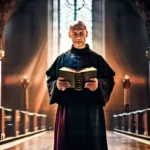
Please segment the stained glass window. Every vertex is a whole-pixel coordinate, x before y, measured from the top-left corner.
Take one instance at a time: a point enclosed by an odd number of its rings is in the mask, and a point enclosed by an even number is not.
[[[80,20],[84,22],[86,24],[88,32],[88,37],[86,43],[88,43],[92,49],[92,0],[86,0],[88,1],[82,0],[59,0],[59,27],[60,45],[60,53],[66,52],[65,51],[70,49],[72,43],[70,38],[68,36],[69,27],[72,22],[76,20]]]

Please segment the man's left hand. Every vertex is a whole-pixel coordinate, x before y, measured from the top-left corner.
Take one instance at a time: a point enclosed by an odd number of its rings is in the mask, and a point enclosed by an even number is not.
[[[85,88],[87,88],[92,91],[95,91],[98,87],[98,79],[96,78],[91,78],[90,81],[92,82],[86,82],[85,84]]]

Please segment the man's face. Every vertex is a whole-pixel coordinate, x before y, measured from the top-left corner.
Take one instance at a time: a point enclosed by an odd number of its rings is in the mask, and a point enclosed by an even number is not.
[[[87,36],[88,33],[87,32],[84,26],[80,25],[76,25],[72,27],[71,27],[69,32],[69,36],[72,40],[74,47],[79,49],[84,48],[85,48],[85,43]]]

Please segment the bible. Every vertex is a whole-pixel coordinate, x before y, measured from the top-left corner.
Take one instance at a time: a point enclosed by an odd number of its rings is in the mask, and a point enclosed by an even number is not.
[[[80,71],[65,67],[63,67],[59,69],[59,77],[63,77],[66,82],[67,80],[70,84],[71,85],[70,88],[76,88],[74,89],[79,91],[82,90],[86,82],[93,82],[89,80],[92,78],[96,78],[97,76],[97,69],[93,67],[85,68],[80,70]]]

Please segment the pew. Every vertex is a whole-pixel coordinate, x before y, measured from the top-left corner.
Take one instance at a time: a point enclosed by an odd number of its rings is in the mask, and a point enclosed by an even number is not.
[[[38,121],[38,130],[46,129],[46,115],[42,114],[37,114],[38,119],[37,117]]]
[[[135,115],[135,119],[136,129],[136,134],[144,134],[144,125],[143,112],[138,111]]]
[[[28,113],[29,117],[29,131],[32,132],[38,130],[37,121],[37,114],[35,113]]]
[[[5,125],[5,136],[7,137],[14,136],[14,127],[13,114],[13,110],[11,109],[4,108],[5,113],[4,111]]]
[[[136,127],[136,125],[135,122],[136,124],[135,119],[135,114],[131,113],[129,113],[128,118],[128,131],[134,133],[135,133]]]
[[[20,131],[21,118],[21,114],[19,110],[14,110],[13,113],[13,117],[14,131],[14,136],[20,135],[21,132]]]
[[[128,116],[129,115],[125,114],[121,116],[121,130],[128,131]]]
[[[46,129],[46,115],[43,114],[31,113],[32,112],[28,113],[30,112],[21,111],[21,134],[26,134],[28,132],[33,132],[39,130]]]
[[[143,114],[144,128],[144,135],[146,136],[150,136],[150,110],[147,110],[143,112],[145,114]]]
[[[114,116],[113,123],[114,121],[114,129],[118,129],[118,119],[119,117],[118,116]]]
[[[148,109],[139,110],[126,113],[119,114],[115,114],[113,115],[114,121],[114,130],[118,132],[121,132],[125,134],[130,134],[130,135],[138,137],[149,140],[150,132],[150,108],[146,108]],[[121,127],[119,130],[119,120],[121,120]]]
[[[4,119],[5,125],[5,136],[7,137],[12,136],[16,136],[20,134],[20,112],[17,110],[15,110],[4,108],[4,115],[5,121]]]
[[[20,111],[20,118],[21,116],[20,123],[20,134],[27,134],[25,133],[29,132],[29,119],[28,112],[26,111]]]
[[[121,129],[121,116],[119,115],[114,115],[114,129],[122,130]]]
[[[14,137],[20,135],[25,134],[29,132],[34,132],[40,130],[45,130],[46,128],[46,118],[47,116],[43,114],[31,113],[31,112],[15,110],[6,108],[0,107],[0,140],[4,140],[2,139],[9,137]]]

